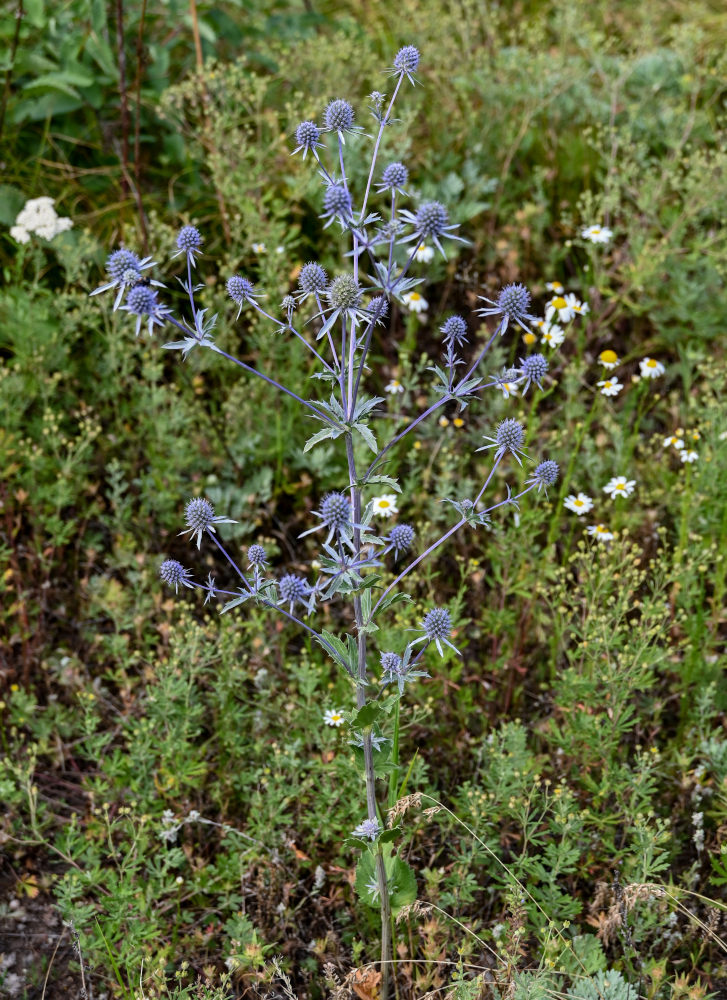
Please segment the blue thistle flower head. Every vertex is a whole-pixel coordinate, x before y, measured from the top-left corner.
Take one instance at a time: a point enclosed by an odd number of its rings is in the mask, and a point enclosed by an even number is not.
[[[323,267],[316,262],[309,262],[304,265],[298,277],[298,285],[301,293],[300,297],[302,302],[308,295],[324,291],[328,285],[328,279],[327,274]]]
[[[449,611],[445,608],[434,608],[425,615],[422,621],[421,626],[424,631],[427,638],[432,641],[438,639],[442,640],[448,638],[451,633],[451,617]]]
[[[519,283],[514,283],[506,286],[499,292],[497,303],[502,314],[514,319],[527,318],[531,300],[531,295],[527,288],[523,285]]]
[[[135,284],[129,291],[126,301],[126,307],[128,311],[137,316],[146,316],[151,315],[156,311],[158,304],[156,291],[144,284]]]
[[[521,450],[524,442],[525,433],[522,425],[516,420],[512,418],[506,418],[497,426],[495,439],[498,447],[501,451],[515,453]]]
[[[327,291],[327,297],[331,306],[335,309],[345,311],[358,309],[361,303],[362,295],[362,290],[352,275],[344,274],[336,277],[331,283]]]
[[[349,525],[351,520],[351,508],[349,499],[344,494],[337,492],[331,492],[323,500],[321,506],[320,515],[323,521],[326,526],[338,529]]]
[[[200,530],[205,530],[214,523],[215,515],[215,511],[211,502],[205,498],[193,498],[187,504],[185,510],[185,522],[195,533]]]
[[[226,283],[226,289],[228,294],[233,301],[239,305],[238,316],[239,317],[243,304],[247,301],[254,303],[256,294],[254,284],[248,279],[238,274],[229,278]]]
[[[378,819],[366,819],[355,828],[352,832],[353,836],[364,839],[376,840],[382,830],[380,825]]]
[[[559,476],[559,466],[554,460],[545,460],[537,465],[528,482],[537,486],[538,491],[545,490],[547,496],[547,488],[555,484]]]
[[[266,551],[263,546],[257,544],[253,544],[249,546],[247,554],[249,564],[252,566],[262,566],[266,564],[267,558]]]
[[[430,238],[444,235],[448,226],[449,218],[447,210],[440,202],[431,201],[423,204],[416,213],[416,221],[417,231],[422,235]]]
[[[193,590],[193,584],[189,582],[190,571],[184,568],[177,560],[171,559],[167,559],[161,565],[159,569],[160,576],[165,583],[170,586],[174,586],[176,593],[180,584]]]
[[[530,292],[523,284],[513,283],[502,288],[496,302],[480,295],[480,298],[488,304],[490,308],[477,310],[480,316],[501,316],[501,335],[507,330],[510,321],[517,323],[525,332],[531,333],[527,323],[536,320],[529,312],[531,300]]]
[[[398,675],[400,671],[402,662],[402,657],[398,654],[394,652],[383,652],[380,657],[380,663],[384,674],[392,676]]]
[[[456,344],[459,346],[466,342],[467,338],[467,326],[465,321],[460,315],[453,315],[448,318],[440,329],[444,336],[445,342],[452,344]]]
[[[281,310],[290,318],[297,308],[297,303],[295,299],[292,295],[285,295],[281,302]]]
[[[192,263],[194,263],[195,254],[201,253],[201,247],[203,240],[199,231],[196,227],[187,225],[181,228],[178,234],[176,242],[177,252],[172,256],[176,256],[181,253],[185,253],[190,256]]]
[[[394,59],[394,73],[406,75],[410,82],[414,83],[412,75],[418,68],[420,60],[420,54],[417,48],[412,45],[408,45],[401,48],[397,53]]]
[[[389,546],[394,552],[396,558],[410,549],[415,537],[414,529],[408,524],[402,523],[394,526],[389,533],[388,540]]]
[[[343,221],[350,219],[352,215],[352,206],[351,197],[349,192],[345,185],[335,183],[328,186],[324,196],[324,211],[323,218],[328,218],[330,224],[336,216]]]
[[[110,254],[107,259],[106,266],[110,281],[93,290],[89,295],[93,296],[115,288],[117,293],[113,308],[114,312],[120,307],[124,294],[129,287],[143,280],[145,284],[160,287],[164,287],[161,282],[149,278],[143,279],[142,272],[146,269],[154,266],[155,262],[149,257],[140,259],[136,253],[125,248],[120,248]]]
[[[386,296],[376,296],[370,300],[368,307],[368,311],[375,323],[381,323],[387,316],[389,312],[389,304]]]
[[[400,190],[402,192],[408,180],[408,171],[405,165],[400,162],[395,162],[390,164],[384,169],[381,182],[378,188],[380,191],[389,190],[393,191]]]
[[[297,126],[295,135],[297,144],[294,154],[302,149],[304,159],[309,151],[314,151],[317,147],[323,145],[319,142],[321,131],[313,121],[304,121]]]
[[[137,254],[125,248],[121,248],[111,253],[108,258],[106,264],[106,270],[114,282],[122,280],[128,283],[130,282],[126,274],[129,270],[137,275],[137,279],[141,275],[140,260]]]
[[[301,602],[310,593],[310,588],[306,581],[300,576],[295,574],[287,574],[282,577],[278,583],[281,596],[282,602],[289,604],[292,608],[296,603]]]
[[[330,102],[327,106],[324,113],[325,130],[341,132],[348,131],[352,129],[354,121],[354,110],[350,103],[342,99],[337,99]]]
[[[521,374],[526,379],[523,391],[524,394],[533,382],[542,389],[541,381],[548,371],[548,362],[544,355],[537,353],[531,355],[524,359],[521,359]]]

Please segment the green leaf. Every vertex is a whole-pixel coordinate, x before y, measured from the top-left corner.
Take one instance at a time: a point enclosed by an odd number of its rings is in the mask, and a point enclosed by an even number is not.
[[[353,424],[353,428],[360,434],[370,449],[374,454],[378,454],[378,446],[375,438],[372,432],[368,426],[358,422]]]
[[[320,636],[316,636],[316,639],[330,655],[332,646],[335,657],[338,661],[351,676],[355,676],[355,670],[356,660],[351,658],[351,653],[350,646],[345,645],[338,637],[325,630],[321,630]],[[347,635],[346,638],[350,643],[351,637]],[[328,644],[324,646],[324,642]]]
[[[341,432],[331,427],[327,427],[322,430],[315,433],[306,443],[303,449],[304,453],[309,451],[313,447],[320,442],[326,439],[334,439],[339,436]]]
[[[382,850],[392,912],[395,916],[403,906],[413,903],[416,899],[416,877],[411,867],[399,857],[391,855],[391,844],[383,843]],[[376,869],[376,857],[371,848],[363,853],[357,865],[355,883],[355,889],[360,899],[372,908],[378,909],[380,905]]]
[[[369,702],[358,711],[352,722],[353,727],[357,729],[366,729],[372,726],[382,715],[382,708],[378,703]]]

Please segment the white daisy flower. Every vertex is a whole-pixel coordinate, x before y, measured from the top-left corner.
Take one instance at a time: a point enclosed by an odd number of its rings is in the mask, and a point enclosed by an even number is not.
[[[569,323],[575,314],[569,308],[564,296],[558,295],[551,298],[546,305],[545,319],[548,323],[557,315],[560,322]]]
[[[425,243],[421,243],[415,252],[414,256],[416,261],[427,263],[433,259],[435,252],[433,248],[426,245]]]
[[[279,255],[283,254],[285,251],[285,247],[281,245],[280,245],[276,247],[276,251],[275,252]]]
[[[607,243],[612,239],[613,233],[610,228],[597,225],[592,225],[582,230],[581,233],[582,238],[595,244],[603,244]]]
[[[266,247],[264,243],[253,243],[252,248],[253,252],[259,255],[265,254],[267,251]]]
[[[602,366],[607,369],[610,370],[616,367],[620,364],[620,360],[615,352],[610,349],[606,349],[599,354],[599,361]]]
[[[629,497],[633,492],[636,484],[636,480],[629,480],[624,476],[616,476],[611,479],[602,490],[606,493],[613,499],[618,496]]]
[[[601,394],[608,396],[615,396],[625,387],[618,381],[617,377],[613,379],[608,379],[597,382],[597,386],[601,389]]]
[[[662,363],[653,359],[646,357],[639,362],[640,368],[640,373],[642,377],[651,378],[659,377],[665,373],[665,368]]]
[[[372,498],[373,510],[374,513],[388,518],[394,514],[398,513],[398,509],[396,503],[397,497],[393,494],[391,495],[384,495]]]
[[[585,302],[581,302],[573,293],[565,294],[565,299],[568,306],[576,315],[586,315],[589,311],[589,305]]]
[[[384,392],[391,394],[397,394],[402,393],[405,391],[403,386],[398,379],[391,379],[388,384],[384,388]]]
[[[697,461],[699,456],[697,452],[692,450],[686,450],[680,452],[680,460],[684,463],[692,463]]]
[[[402,302],[411,312],[422,313],[426,311],[428,307],[428,301],[419,293],[414,291],[403,294],[402,297]]]
[[[324,714],[324,723],[329,726],[339,728],[344,722],[344,717],[342,711],[337,709],[327,709]]]
[[[506,400],[510,395],[514,396],[518,394],[518,384],[515,382],[497,382],[496,386],[503,392],[503,396]]]
[[[576,495],[570,495],[565,498],[564,503],[565,507],[580,516],[590,511],[594,505],[594,501],[590,497],[583,493],[579,493]]]
[[[546,283],[546,289],[550,291],[555,295],[562,295],[565,289],[562,283],[558,281],[555,281]]]
[[[669,437],[663,439],[663,447],[666,448],[673,447],[678,450],[681,450],[685,448],[685,443],[682,438],[675,434]]]
[[[604,542],[612,540],[614,538],[614,534],[608,530],[603,524],[599,523],[599,524],[588,526],[586,530],[588,534],[595,538],[599,541]]]
[[[557,324],[545,324],[542,330],[541,342],[554,349],[560,346],[565,341],[565,334],[562,328]]]

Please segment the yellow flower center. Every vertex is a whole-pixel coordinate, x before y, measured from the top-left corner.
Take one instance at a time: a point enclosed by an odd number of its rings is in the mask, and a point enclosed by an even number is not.
[[[647,359],[646,363],[646,367],[651,368],[655,368],[657,364],[656,360],[651,359]]]
[[[410,298],[410,302],[419,301],[422,297],[419,293],[415,292],[411,292],[409,298]]]
[[[424,251],[427,249],[426,244],[423,243],[419,245],[417,253],[418,252]]]
[[[558,296],[553,299],[551,303],[553,307],[559,310],[567,307],[566,300],[562,296]]]
[[[551,285],[551,289],[556,292],[562,292],[564,286],[559,282],[552,282]]]
[[[603,363],[608,364],[616,364],[618,360],[617,354],[612,350],[608,349],[603,351],[599,356],[599,360]]]
[[[598,235],[601,231],[600,227],[592,227],[590,232],[594,235]]]
[[[533,344],[536,340],[535,334],[529,332],[525,334],[523,338],[525,343],[529,345]],[[542,323],[537,324],[540,326]]]
[[[577,499],[574,501],[574,505],[580,507],[584,505],[584,502],[581,500]]]
[[[453,423],[455,427],[460,428],[464,426],[464,421],[463,419],[458,417],[453,420]]]
[[[379,507],[382,508],[388,508],[390,505],[389,501],[383,499],[379,501]]]

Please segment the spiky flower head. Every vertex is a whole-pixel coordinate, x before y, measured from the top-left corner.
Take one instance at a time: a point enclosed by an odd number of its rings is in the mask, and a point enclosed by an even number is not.
[[[438,639],[442,640],[448,638],[451,632],[451,617],[449,611],[445,608],[435,608],[426,613],[423,619],[421,626],[424,631],[427,638],[431,641]]]
[[[267,560],[267,556],[264,547],[258,544],[253,544],[249,546],[247,554],[249,564],[252,566],[261,566],[265,564]]]
[[[389,310],[389,304],[386,296],[376,296],[369,302],[368,311],[375,323],[382,322],[388,314]]]
[[[480,316],[502,316],[500,335],[503,335],[507,329],[511,320],[516,323],[528,334],[532,333],[526,323],[536,322],[536,318],[529,313],[531,298],[530,293],[524,285],[517,283],[513,283],[502,288],[496,301],[480,296],[490,307],[478,310]]]
[[[295,135],[296,139],[297,147],[294,152],[303,151],[303,158],[305,158],[308,152],[313,150],[322,143],[319,142],[320,136],[320,130],[316,124],[312,121],[303,121],[297,126]]]
[[[294,574],[286,574],[280,580],[278,584],[282,601],[292,606],[296,603],[302,601],[308,594],[310,590],[309,586],[301,576]]]
[[[240,275],[234,275],[226,281],[226,288],[229,296],[236,302],[240,303],[251,297],[254,292],[254,285],[250,280]]]
[[[541,381],[548,371],[548,362],[544,355],[536,353],[521,360],[521,373],[526,379],[523,391],[524,394],[533,382],[542,389]]]
[[[359,308],[363,293],[353,276],[348,274],[336,276],[327,291],[328,300],[333,308],[339,310],[355,310]]]
[[[254,284],[248,279],[238,274],[229,278],[226,283],[226,289],[228,294],[233,301],[239,305],[238,316],[239,317],[243,304],[247,301],[255,302],[255,294]]]
[[[292,295],[285,295],[281,302],[281,310],[287,314],[290,317],[297,307],[297,303],[295,299]]]
[[[396,557],[409,550],[413,542],[415,535],[414,529],[408,524],[402,523],[394,526],[389,534],[388,539],[389,546],[394,552]]]
[[[331,492],[322,500],[320,515],[324,523],[329,527],[340,528],[349,525],[351,520],[351,508],[349,499],[343,494],[339,492]]]
[[[141,316],[147,316],[153,314],[158,306],[157,293],[151,288],[143,284],[135,284],[130,290],[127,296],[126,303],[126,309],[134,315]]]
[[[324,196],[324,213],[323,217],[327,218],[331,221],[336,217],[345,220],[350,219],[352,212],[352,205],[350,193],[344,184],[339,184],[335,183],[328,186]]]
[[[185,510],[185,522],[195,533],[200,530],[204,531],[214,522],[215,514],[214,508],[211,502],[205,498],[193,498],[187,504]]]
[[[408,181],[408,171],[405,165],[398,161],[388,165],[383,171],[381,184],[379,186],[379,190],[402,190]]]
[[[181,228],[177,237],[176,244],[178,253],[185,253],[192,256],[192,262],[194,262],[194,254],[199,253],[203,240],[199,231],[196,227],[187,225]]]
[[[114,289],[118,291],[113,307],[114,312],[119,308],[126,290],[131,286],[142,280],[142,271],[155,265],[150,256],[140,259],[136,253],[125,248],[121,248],[109,254],[105,267],[111,280],[90,292],[92,296]],[[161,282],[151,279],[146,279],[145,284],[160,287],[165,287]]]
[[[189,570],[185,569],[177,560],[171,559],[167,559],[161,565],[159,569],[159,573],[163,581],[170,586],[174,586],[176,593],[180,584],[193,590],[193,585],[188,581],[191,575]]]
[[[221,523],[237,523],[231,519],[216,515],[213,505],[207,498],[192,498],[185,506],[185,522],[188,528],[179,534],[189,534],[191,538],[197,537],[197,547],[200,548],[202,535],[207,532],[214,534],[215,530],[214,525]]]
[[[513,283],[504,287],[499,293],[497,303],[502,314],[507,316],[512,319],[520,319],[527,318],[531,300],[531,295],[527,288],[523,285],[519,283]]]
[[[542,489],[546,490],[547,495],[547,488],[555,484],[559,476],[559,466],[554,460],[545,460],[537,465],[529,481],[537,486],[538,492]]]
[[[356,837],[365,839],[376,840],[382,829],[379,823],[378,819],[366,819],[361,823],[352,831],[352,835]]]
[[[398,675],[401,667],[402,657],[398,654],[394,652],[382,652],[380,659],[381,666],[384,674],[388,674],[392,677]]]
[[[523,426],[516,420],[512,418],[506,418],[497,426],[495,439],[498,447],[502,452],[508,452],[515,453],[521,450],[524,442],[525,434]]]
[[[506,368],[498,379],[498,382],[509,384],[516,383],[522,378],[522,372],[516,368]]]
[[[445,341],[449,344],[457,344],[458,346],[466,342],[467,338],[467,326],[465,320],[460,316],[455,314],[448,318],[440,329],[444,336]]]
[[[413,82],[411,75],[417,70],[420,60],[420,54],[417,48],[412,45],[408,45],[401,48],[397,53],[394,59],[394,70],[399,73],[404,74]]]
[[[145,283],[137,283],[129,290],[125,304],[120,308],[137,317],[135,336],[139,335],[144,318],[148,318],[147,330],[151,337],[155,325],[163,325],[170,310],[158,302],[157,292]]]
[[[438,237],[444,235],[449,222],[448,210],[439,202],[431,201],[422,204],[416,213],[416,224],[417,230],[423,237]]]
[[[323,267],[316,262],[308,262],[302,268],[298,278],[298,284],[301,294],[301,300],[311,294],[324,291],[328,284],[328,279],[327,274]]]
[[[337,99],[330,102],[327,106],[324,113],[324,118],[325,126],[328,131],[336,131],[340,132],[352,129],[354,118],[354,111],[350,103],[342,99]]]
[[[137,276],[137,280],[141,273],[140,268],[140,260],[137,254],[125,248],[121,248],[111,253],[108,258],[106,264],[106,270],[113,281],[117,282],[123,279],[128,283],[127,271],[132,270]]]

